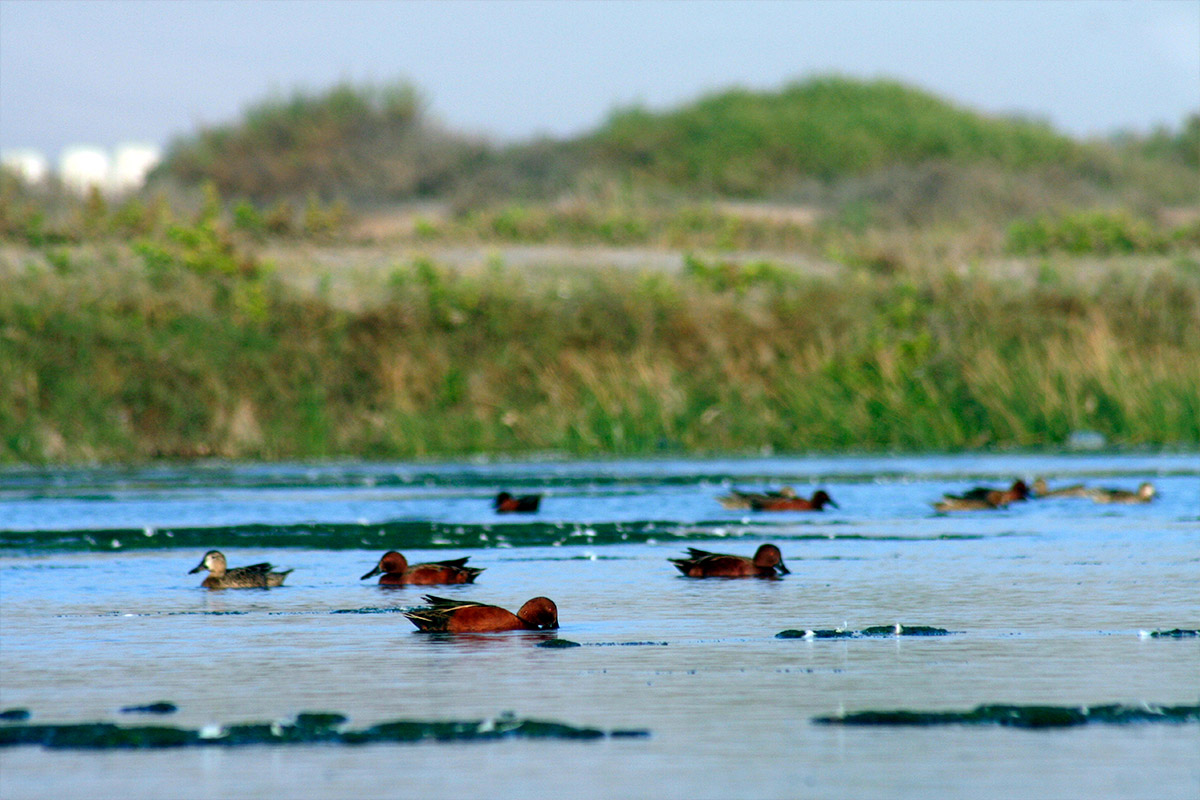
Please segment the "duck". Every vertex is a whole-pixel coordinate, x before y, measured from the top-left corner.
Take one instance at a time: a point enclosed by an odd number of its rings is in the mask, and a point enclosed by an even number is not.
[[[485,569],[465,566],[469,557],[442,561],[409,565],[405,556],[397,551],[388,551],[381,558],[375,567],[359,579],[363,580],[381,574],[378,585],[422,585],[474,583],[475,578]]]
[[[408,610],[402,613],[422,632],[480,633],[519,630],[553,630],[558,628],[558,614],[556,604],[548,598],[540,596],[532,598],[522,605],[516,614],[497,606],[471,601],[457,600],[426,594],[422,599],[429,605]]]
[[[783,561],[781,552],[775,544],[763,544],[757,549],[753,558],[711,552],[695,548],[688,548],[688,558],[668,559],[684,576],[697,578],[712,577],[773,577],[790,573]]]
[[[945,498],[949,499],[972,500],[987,500],[997,493],[1001,496],[1001,505],[1016,501],[1024,501],[1030,496],[1029,486],[1022,480],[1018,479],[1006,490],[999,490],[988,487],[975,487],[957,495],[946,494]]]
[[[1074,484],[1054,489],[1050,489],[1044,478],[1039,478],[1034,481],[1032,489],[1033,496],[1040,498],[1067,497],[1088,497],[1091,490],[1087,489],[1083,484]]]
[[[826,505],[839,507],[824,490],[816,490],[809,500],[798,496],[788,497],[784,496],[760,498],[753,498],[750,503],[751,510],[756,511],[822,511]]]
[[[735,488],[731,490],[729,494],[717,498],[723,507],[732,510],[750,510],[754,502],[764,502],[774,499],[785,498],[789,499],[798,497],[795,491],[791,486],[784,486],[777,491],[768,491],[759,493],[743,491]]]
[[[209,574],[202,582],[201,586],[210,589],[254,588],[279,587],[293,570],[273,571],[270,563],[261,563],[242,567],[228,568],[225,555],[218,550],[210,550],[204,556],[200,563],[187,574],[194,574],[202,570],[208,570]]]
[[[948,495],[944,496],[942,500],[933,504],[936,511],[941,512],[964,510],[987,510],[1006,507],[1010,501],[1006,496],[1005,492],[991,490],[982,496]]]
[[[1087,497],[1098,503],[1110,503],[1133,504],[1150,502],[1158,495],[1155,488],[1150,482],[1142,482],[1136,492],[1121,489],[1101,488],[1089,490]]]
[[[534,494],[515,496],[506,491],[502,491],[496,495],[493,503],[496,513],[533,513],[538,511],[542,495]]]

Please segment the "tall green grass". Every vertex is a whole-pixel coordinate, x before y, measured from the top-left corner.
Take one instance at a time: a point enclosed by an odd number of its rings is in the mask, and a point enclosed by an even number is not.
[[[453,272],[425,258],[398,265],[372,302],[354,312],[288,289],[268,270],[216,271],[189,266],[186,250],[216,245],[184,241],[165,264],[144,253],[135,267],[109,253],[60,252],[56,268],[35,259],[10,273],[0,297],[0,462],[111,461],[208,456],[269,459],[347,456],[379,458],[557,451],[575,454],[619,454],[953,449],[1060,446],[1075,430],[1097,430],[1116,446],[1198,446],[1200,436],[1200,272],[1192,262],[1146,272],[1101,271],[1087,280],[1065,280],[1048,268],[1038,281],[930,271],[847,269],[837,279],[814,279],[768,264],[739,268],[696,260],[681,273],[584,270],[537,278],[495,263],[477,270]]]

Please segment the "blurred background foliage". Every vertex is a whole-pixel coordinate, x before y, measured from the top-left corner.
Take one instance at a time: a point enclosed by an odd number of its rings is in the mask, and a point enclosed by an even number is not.
[[[1200,438],[1200,114],[1171,130],[1079,142],[1035,120],[984,116],[902,84],[831,76],[789,84],[776,91],[723,90],[674,109],[618,108],[595,130],[571,139],[498,144],[445,129],[412,85],[352,86],[266,99],[232,122],[176,140],[144,190],[120,196],[72,194],[59,185],[30,186],[0,174],[0,462],[225,458],[404,457],[557,450],[576,454],[1059,447],[1079,430],[1096,431],[1115,446],[1198,446]],[[509,262],[522,247],[553,254],[552,265]]]

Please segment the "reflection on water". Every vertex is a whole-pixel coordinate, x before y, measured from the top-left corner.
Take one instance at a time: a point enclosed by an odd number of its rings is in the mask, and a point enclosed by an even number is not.
[[[814,718],[868,711],[963,712],[983,706],[1195,706],[1200,638],[1139,635],[1139,631],[1200,629],[1200,460],[1192,456],[989,456],[411,466],[375,465],[217,467],[134,470],[9,471],[0,473],[0,709],[29,708],[29,724],[131,721],[119,709],[165,701],[177,706],[169,725],[186,729],[291,720],[302,711],[337,711],[354,731],[395,720],[489,720],[505,713],[592,730],[650,730],[646,739],[534,740],[341,747],[306,745],[105,754],[24,747],[0,748],[0,795],[130,797],[392,796],[753,797],[1099,796],[1193,798],[1200,790],[1200,724],[1087,726],[1052,733],[995,727],[861,728],[816,725]],[[531,596],[546,595],[559,605],[560,631],[448,636],[418,633],[397,611],[419,604],[428,587],[380,587],[357,579],[387,549],[399,549],[413,562],[467,556],[485,571],[474,585],[437,587],[433,593],[515,608]],[[1030,501],[996,511],[937,516],[929,504],[947,491],[1034,477],[1126,487],[1151,479],[1162,496],[1148,505],[1114,507],[1072,497]],[[668,561],[688,545],[750,556],[763,540],[778,543],[792,573],[778,580],[698,580],[681,577]],[[187,572],[208,547],[221,547],[236,565],[267,561],[295,570],[281,589],[208,592]],[[768,515],[724,510],[715,498],[729,487],[769,487],[826,488],[841,509]],[[545,491],[541,513],[515,524],[491,513],[496,489]],[[898,624],[946,629],[950,635],[776,638],[782,631],[866,631]],[[541,647],[562,639],[581,647]]]

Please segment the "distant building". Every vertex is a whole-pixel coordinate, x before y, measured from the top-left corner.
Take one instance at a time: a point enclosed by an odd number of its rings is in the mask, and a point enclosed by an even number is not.
[[[117,147],[109,178],[109,190],[116,193],[139,190],[144,184],[149,173],[161,161],[161,151],[155,145],[127,143]]]
[[[57,174],[64,188],[84,195],[94,187],[107,194],[120,194],[140,189],[144,185],[149,172],[161,161],[161,151],[154,145],[134,143],[123,143],[116,148],[112,158],[103,148],[87,145],[78,145],[65,148],[59,160]],[[37,183],[46,179],[48,170],[43,166],[42,176]],[[26,177],[28,183],[36,182]],[[33,151],[13,151],[16,153]]]
[[[108,186],[110,167],[109,157],[105,151],[97,147],[77,145],[64,149],[59,161],[58,175],[64,187],[81,194],[85,194],[94,188],[107,191]]]
[[[14,174],[27,185],[35,186],[45,183],[49,176],[49,162],[41,152],[29,149],[0,150],[0,167]]]

